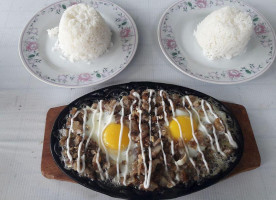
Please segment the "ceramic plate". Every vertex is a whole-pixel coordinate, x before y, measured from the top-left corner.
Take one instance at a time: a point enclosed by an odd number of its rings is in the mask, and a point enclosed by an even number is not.
[[[256,10],[242,1],[237,0],[181,0],[169,7],[162,16],[158,28],[158,39],[162,50],[168,60],[179,70],[183,73],[200,80],[213,83],[222,84],[231,84],[244,82],[256,78],[266,71],[271,65],[275,57],[275,34],[273,29],[269,22]],[[198,23],[204,19],[211,12],[227,5],[235,7],[248,13],[252,18],[254,26],[254,32],[245,53],[230,60],[210,61],[204,56],[201,49],[194,38],[193,33]]]
[[[136,51],[138,42],[138,34],[136,26],[133,20],[127,12],[112,2],[100,0],[87,0],[75,1],[65,0],[53,4],[40,11],[31,19],[22,32],[19,45],[19,50],[20,56],[24,65],[29,72],[37,78],[42,81],[52,85],[72,88],[89,86],[101,83],[113,77],[122,71],[131,61]],[[52,50],[56,40],[48,37],[47,30],[48,29],[58,26],[61,17],[66,8],[77,3],[85,3],[95,8],[103,17],[111,29],[112,33],[112,41],[113,45],[108,52],[89,63],[85,62],[78,62],[72,63],[67,60],[63,59],[60,52]]]

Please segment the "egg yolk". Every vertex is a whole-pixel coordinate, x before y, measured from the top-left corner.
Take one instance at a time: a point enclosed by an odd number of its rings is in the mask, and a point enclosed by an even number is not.
[[[178,124],[175,120],[172,120],[169,125],[170,132],[173,138],[177,140],[178,139],[180,138],[180,131],[179,127],[180,125],[183,138],[186,142],[190,141],[193,137],[192,128],[190,118],[189,116],[177,116],[176,119],[178,122]],[[193,124],[194,132],[197,128],[197,124],[195,120],[191,120],[193,121]]]
[[[121,127],[121,125],[119,124],[111,123],[113,124],[109,124],[105,129],[103,133],[103,141],[105,145],[108,149],[117,150],[119,149],[119,142]],[[129,132],[129,128],[125,126],[123,126],[123,129],[121,139],[121,145],[120,149],[123,149],[127,147],[129,142],[128,133]]]

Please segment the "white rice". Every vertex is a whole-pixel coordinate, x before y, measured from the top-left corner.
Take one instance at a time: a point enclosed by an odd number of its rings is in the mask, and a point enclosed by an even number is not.
[[[235,56],[242,54],[246,51],[246,47],[249,41],[253,31],[253,25],[251,17],[247,13],[243,12],[236,8],[227,6],[213,12],[206,17],[202,22],[198,24],[197,29],[194,33],[195,38],[202,49],[204,54],[208,59],[213,60],[223,58],[230,59]]]
[[[47,31],[50,38],[54,38],[58,36],[58,31],[59,33],[58,27],[53,27],[55,28],[49,29]]]
[[[68,58],[71,62],[78,61],[87,61],[92,60],[100,56],[106,52],[111,43],[111,33],[110,29],[101,16],[95,9],[85,4],[76,4],[66,9],[61,18],[58,30],[58,45],[62,52],[64,57]],[[50,37],[50,34],[55,34],[55,30],[51,29],[47,31]]]

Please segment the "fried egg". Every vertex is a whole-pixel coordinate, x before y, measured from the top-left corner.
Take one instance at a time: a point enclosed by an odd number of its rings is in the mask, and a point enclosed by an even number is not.
[[[119,140],[121,129],[121,124],[117,124],[115,121],[115,117],[113,113],[108,112],[104,112],[100,113],[100,111],[96,110],[95,110],[90,114],[89,114],[87,122],[88,130],[86,133],[89,138],[90,133],[91,135],[91,140],[92,140],[97,143],[101,150],[109,155],[110,159],[114,161],[115,162],[117,162],[118,153],[120,152],[119,159],[119,163],[123,162],[126,158],[126,153],[129,143],[128,132],[129,134],[129,128],[125,125],[123,125],[121,141],[120,150],[119,152]],[[131,144],[130,149],[134,146],[132,145]]]
[[[191,123],[190,117],[188,112],[178,109],[176,109],[175,114],[175,119],[171,120],[169,124],[169,128],[171,135],[174,138],[172,139],[179,140],[177,139],[181,138],[181,134],[182,132],[182,136],[185,142],[189,142],[193,137],[193,131],[197,130],[198,126],[198,125],[197,121],[193,118]]]

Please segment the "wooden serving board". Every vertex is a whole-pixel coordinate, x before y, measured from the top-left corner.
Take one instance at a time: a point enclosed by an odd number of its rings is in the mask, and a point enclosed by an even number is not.
[[[244,106],[236,104],[231,103],[223,102],[226,107],[232,112],[239,122],[241,127],[244,138],[244,152],[242,156],[241,160],[235,168],[228,177],[235,175],[239,173],[247,171],[252,170],[260,166],[261,160],[257,145],[254,136],[253,132],[248,116],[247,112]],[[60,170],[53,159],[50,150],[50,137],[52,128],[55,121],[59,114],[65,106],[61,106],[59,107],[52,108],[47,112],[45,131],[43,146],[41,166],[41,171],[44,176],[49,179],[54,179],[64,181],[75,182],[71,179]]]

